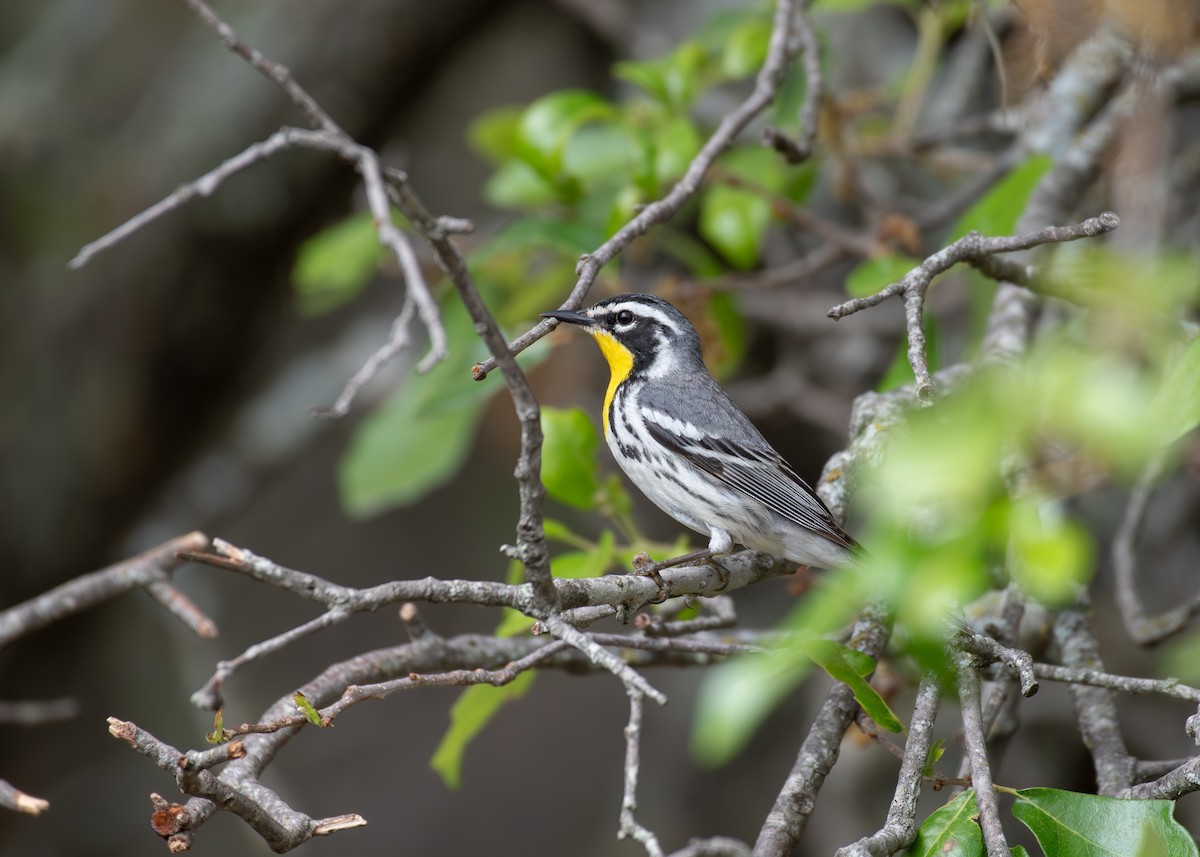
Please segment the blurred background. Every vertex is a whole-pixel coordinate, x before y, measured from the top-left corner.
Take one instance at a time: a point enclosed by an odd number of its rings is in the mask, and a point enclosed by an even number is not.
[[[404,292],[387,264],[356,299],[318,317],[299,311],[289,278],[303,242],[364,205],[354,173],[321,152],[289,151],[164,217],[74,272],[66,264],[79,248],[284,124],[306,124],[279,91],[232,54],[179,3],[120,0],[6,0],[0,21],[0,607],[18,603],[65,581],[197,528],[285,564],[352,586],[426,575],[502,580],[507,564],[496,548],[515,537],[517,425],[505,395],[492,398],[461,473],[417,503],[368,517],[348,515],[339,501],[338,466],[361,419],[410,374],[419,350],[399,357],[340,422],[312,417],[385,339]],[[581,86],[614,97],[613,62],[662,55],[726,4],[688,0],[441,0],[266,0],[214,4],[246,40],[290,70],[345,129],[407,171],[431,210],[476,221],[464,248],[477,248],[506,221],[482,196],[491,168],[466,142],[471,121],[494,106],[522,105],[553,90]],[[457,691],[437,688],[359,707],[327,732],[303,732],[265,774],[265,782],[313,817],[358,811],[370,826],[303,846],[305,853],[640,854],[635,843],[616,843],[626,702],[612,678],[546,674],[527,698],[503,711],[468,751],[461,790],[452,793],[427,766]],[[176,797],[171,779],[106,734],[106,716],[130,719],[180,747],[198,747],[212,720],[187,702],[219,660],[314,616],[312,605],[213,568],[186,567],[175,578],[220,626],[216,640],[199,641],[138,592],[24,638],[0,655],[0,698],[78,700],[75,720],[6,731],[0,741],[0,777],[52,804],[40,819],[0,813],[0,854],[162,854],[163,845],[148,828],[149,792]],[[735,301],[744,329],[744,355],[728,386],[775,445],[809,478],[843,442],[853,395],[876,384],[891,363],[903,330],[898,306],[830,323],[823,313],[842,298],[847,261],[789,288],[745,290]],[[693,835],[726,834],[753,840],[828,684],[817,678],[780,709],[741,757],[717,772],[693,765],[687,750],[697,673],[653,671],[648,676],[672,701],[647,715],[640,815],[671,850]],[[1127,158],[1139,157],[1128,197],[1121,240],[1155,240],[1197,225],[1196,195],[1165,224],[1155,213],[1171,175],[1196,185],[1195,104],[1177,115],[1151,103]],[[393,613],[358,618],[244,670],[227,687],[226,722],[243,723],[337,659],[404,640]],[[909,68],[920,35],[908,11],[880,5],[854,15],[820,18],[834,92],[868,94]],[[850,746],[828,782],[802,853],[823,854],[878,827],[892,790],[895,763],[876,748]],[[1049,686],[1025,707],[1025,723],[998,781],[1092,789],[1090,765],[1069,720],[1059,720],[1066,695]],[[1045,3],[1004,19],[1011,99],[1090,30],[1101,8]],[[598,410],[605,378],[591,344],[556,338],[560,346],[531,376],[542,403]],[[980,114],[999,99],[986,32],[977,27],[953,36],[934,84]],[[1183,480],[1168,487],[1146,540],[1155,545],[1197,522],[1196,491]],[[264,854],[268,848],[235,818],[218,816],[196,836],[197,853]],[[1180,720],[1178,707],[1156,700],[1121,700],[1156,756],[1189,754],[1181,729],[1172,748],[1144,724]],[[743,625],[766,628],[793,602],[783,581],[737,593]],[[685,305],[695,293],[652,260],[634,257],[620,274],[626,290],[659,290]],[[877,194],[929,201],[943,189],[881,162],[866,173]],[[490,632],[498,618],[488,612],[427,606],[421,612],[437,633]],[[812,203],[832,216],[856,217],[832,168],[818,179]],[[959,288],[935,295],[946,331],[969,314]],[[1112,531],[1124,496],[1115,490],[1094,500],[1098,532]],[[821,243],[814,237],[770,241],[763,254],[778,263]],[[671,541],[679,528],[642,504],[638,516],[650,535]],[[719,119],[747,90],[717,89],[700,111]],[[1148,670],[1145,657],[1124,647],[1108,665],[1114,672]],[[1200,831],[1200,813],[1184,800],[1179,817]],[[917,120],[936,128],[939,98]],[[1044,760],[1040,747],[1076,748]],[[976,69],[967,88],[954,68]]]

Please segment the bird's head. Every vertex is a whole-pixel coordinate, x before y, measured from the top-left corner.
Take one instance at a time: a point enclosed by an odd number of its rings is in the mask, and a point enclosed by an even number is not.
[[[611,369],[614,386],[635,372],[654,377],[668,376],[682,370],[703,367],[699,337],[685,316],[663,299],[648,294],[622,294],[604,300],[580,312],[560,310],[541,314],[545,317],[584,327],[597,341]]]

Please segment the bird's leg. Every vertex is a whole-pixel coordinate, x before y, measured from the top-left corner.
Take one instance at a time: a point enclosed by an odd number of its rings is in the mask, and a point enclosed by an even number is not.
[[[730,583],[730,574],[715,557],[731,553],[734,544],[731,536],[723,530],[712,528],[709,547],[658,562],[651,562],[648,555],[641,553],[634,557],[634,574],[651,577],[665,594],[666,585],[661,576],[660,572],[665,569],[682,565],[708,560],[717,571],[721,584],[715,591],[723,591]]]

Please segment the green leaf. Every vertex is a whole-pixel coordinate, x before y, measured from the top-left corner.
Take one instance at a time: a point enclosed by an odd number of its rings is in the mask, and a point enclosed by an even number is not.
[[[1073,521],[1056,517],[1051,513],[1042,513],[1035,497],[1012,502],[1009,519],[1010,549],[1014,576],[1025,591],[1044,604],[1051,606],[1061,605],[1076,598],[1079,586],[1087,582],[1090,576],[1094,551],[1089,533]]]
[[[894,733],[904,732],[904,726],[883,699],[864,677],[874,669],[875,663],[872,659],[835,641],[822,639],[813,639],[799,643],[803,651],[832,678],[845,684],[853,691],[856,700],[866,713],[880,726]],[[866,664],[864,658],[871,663]]]
[[[474,431],[488,398],[503,386],[474,382],[470,367],[487,352],[475,333],[473,324],[463,305],[456,300],[444,303],[441,314],[448,341],[449,355],[424,375],[414,375],[378,409],[367,416],[358,427],[339,465],[339,485],[343,506],[355,517],[368,517],[393,506],[412,503],[453,477],[469,453]],[[545,348],[531,355],[527,349],[520,359],[527,366],[545,357]]]
[[[714,294],[707,306],[707,315],[711,322],[716,334],[715,339],[706,350],[705,359],[713,375],[718,378],[723,378],[732,374],[740,364],[746,350],[746,328],[744,319],[737,307],[735,299],[730,292]]]
[[[726,43],[721,60],[723,73],[729,78],[738,79],[755,74],[761,67],[767,55],[769,40],[772,30],[771,22],[764,19],[752,19],[744,22],[733,30]]]
[[[319,713],[303,693],[296,691],[293,696],[293,702],[311,724],[320,727],[327,726]]]
[[[1173,857],[1193,857],[1198,854],[1196,843],[1173,815],[1174,802],[1165,800],[1124,800],[1046,788],[1031,788],[1017,791],[1012,813],[1032,831],[1043,851],[1049,855],[1069,854],[1073,857],[1124,857],[1137,854],[1148,834],[1162,842]]]
[[[742,270],[751,269],[757,262],[767,228],[772,218],[771,203],[760,195],[743,189],[718,185],[709,188],[702,196],[700,206],[699,233],[735,267]]]
[[[472,265],[488,263],[502,255],[524,255],[541,250],[549,250],[571,260],[573,265],[580,255],[594,250],[605,240],[601,231],[593,225],[576,221],[537,217],[522,217],[508,223],[482,247],[471,255]]]
[[[974,818],[978,813],[974,792],[968,789],[957,796],[951,801],[933,812],[918,829],[916,839],[903,853],[905,857],[980,857],[983,853],[982,831]]]
[[[846,275],[845,290],[848,296],[855,298],[867,297],[875,294],[891,284],[899,281],[920,264],[920,260],[900,254],[867,258],[857,265]]]
[[[535,672],[528,671],[518,675],[511,683],[497,687],[484,684],[474,685],[465,689],[452,706],[450,713],[451,723],[430,761],[430,765],[441,777],[448,788],[457,789],[461,783],[463,755],[467,746],[497,713],[506,702],[519,698],[527,693],[534,680]]]
[[[761,723],[783,698],[793,691],[811,671],[811,662],[806,658],[797,659],[788,652],[775,651],[762,654],[749,655],[718,664],[705,672],[701,679],[690,746],[693,757],[699,763],[709,767],[720,767],[740,752]]]
[[[1200,337],[1192,340],[1171,370],[1165,382],[1151,404],[1151,413],[1155,415],[1154,421],[1163,443],[1171,443],[1200,424]]]
[[[705,85],[703,77],[706,63],[706,53],[698,43],[689,41],[682,44],[674,51],[663,57],[649,60],[620,62],[614,65],[613,75],[641,88],[658,101],[675,110],[685,110]]]
[[[612,105],[596,93],[584,90],[561,90],[549,94],[533,102],[521,116],[516,135],[515,153],[543,176],[553,180],[560,174],[564,149],[574,133],[586,123],[616,116]]]
[[[310,316],[330,311],[351,298],[370,282],[384,254],[370,214],[364,213],[351,216],[309,238],[300,246],[292,273],[292,283],[298,297],[300,312]]]
[[[467,136],[469,144],[473,150],[497,166],[515,157],[517,142],[517,132],[523,108],[515,107],[500,107],[485,112],[473,120],[468,127]]]
[[[925,765],[923,769],[923,775],[927,777],[932,777],[935,772],[937,763],[944,754],[945,750],[945,739],[938,739],[930,748]]]
[[[807,79],[801,63],[795,62],[788,68],[778,94],[771,106],[771,122],[785,133],[794,134],[800,130],[800,119],[799,115],[807,90]]]
[[[1003,179],[998,182],[980,199],[962,215],[952,231],[951,239],[956,239],[973,230],[989,236],[996,236],[1012,234],[1033,190],[1041,178],[1053,164],[1053,160],[1047,155],[1038,155],[1030,158],[1015,168]]]
[[[816,0],[814,7],[815,11],[831,13],[855,13],[877,5],[891,5],[912,8],[917,5],[916,0]]]
[[[223,708],[218,708],[214,715],[214,727],[212,732],[204,734],[206,742],[214,745],[224,743],[232,737],[232,732],[224,728],[223,723]]]
[[[542,480],[550,496],[562,502],[580,509],[592,509],[596,503],[599,480],[596,454],[601,441],[592,421],[581,408],[561,409],[543,406],[541,417],[544,438],[542,466]]]
[[[633,179],[639,153],[636,142],[630,132],[620,125],[612,122],[590,123],[570,135],[562,149],[561,169],[564,174],[573,178],[590,188],[620,186]]]
[[[686,116],[677,116],[667,119],[655,127],[652,134],[654,158],[653,170],[655,179],[659,185],[664,185],[681,177],[702,146],[700,135],[692,121]]]
[[[563,553],[553,557],[551,565],[552,574],[559,578],[582,579],[601,576],[611,566],[615,555],[615,540],[612,531],[605,530],[601,534],[594,549],[589,551],[576,551]]]
[[[527,163],[520,160],[512,160],[504,163],[492,174],[484,185],[483,194],[486,201],[498,208],[535,209],[561,200],[562,192]]]

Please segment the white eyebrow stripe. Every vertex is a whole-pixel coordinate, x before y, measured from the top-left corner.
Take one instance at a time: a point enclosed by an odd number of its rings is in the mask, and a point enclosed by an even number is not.
[[[676,334],[680,332],[678,325],[670,316],[657,307],[639,302],[621,302],[623,303],[605,305],[599,308],[603,314],[616,313],[627,309],[638,316],[649,318],[665,327]]]

